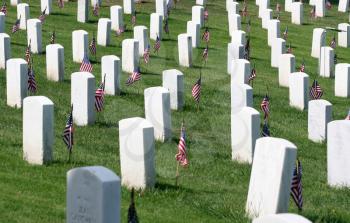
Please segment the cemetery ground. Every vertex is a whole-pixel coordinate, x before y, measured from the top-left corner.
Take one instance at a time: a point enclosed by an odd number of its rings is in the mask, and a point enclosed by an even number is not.
[[[186,32],[186,22],[191,19],[191,7],[195,4],[194,0],[181,0],[171,12],[169,20],[170,35],[164,35],[159,55],[153,53],[148,66],[141,61],[142,80],[130,87],[124,86],[128,73],[123,73],[121,78],[122,92],[120,96],[106,96],[104,111],[97,114],[96,124],[86,127],[75,127],[75,143],[71,162],[67,162],[68,153],[61,137],[70,108],[70,74],[79,70],[80,64],[72,63],[72,30],[83,29],[87,31],[91,40],[93,32],[97,33],[97,18],[90,13],[90,22],[83,24],[76,21],[77,2],[67,2],[61,11],[53,0],[53,14],[48,16],[43,27],[43,46],[49,44],[51,32],[56,30],[56,42],[65,47],[65,76],[63,82],[49,82],[46,77],[45,54],[34,55],[33,59],[38,89],[37,95],[45,95],[55,103],[55,128],[54,161],[46,166],[35,166],[27,164],[22,157],[22,110],[6,106],[6,77],[4,69],[0,71],[0,217],[0,222],[27,222],[44,223],[65,222],[66,202],[66,171],[76,167],[98,165],[106,166],[120,176],[118,120],[133,117],[144,117],[144,88],[162,85],[162,70],[177,68],[184,73],[185,91],[185,106],[183,111],[172,111],[172,140],[165,143],[156,143],[156,164],[157,180],[156,187],[136,197],[136,206],[140,222],[250,222],[245,216],[245,208],[251,168],[248,164],[239,164],[231,160],[230,117],[230,76],[226,73],[227,55],[227,44],[231,41],[228,33],[227,14],[224,0],[208,0],[209,20],[208,24],[211,34],[208,65],[203,66],[202,55],[205,44],[201,41],[201,46],[193,51],[194,65],[191,69],[178,66],[177,35]],[[272,136],[288,139],[298,147],[298,156],[303,165],[303,184],[304,210],[298,213],[315,222],[325,222],[340,223],[350,222],[350,189],[332,189],[327,185],[326,154],[326,144],[316,144],[307,139],[307,111],[301,112],[289,106],[288,89],[278,86],[278,70],[270,67],[270,50],[267,44],[267,31],[261,28],[261,20],[257,18],[257,8],[254,0],[248,0],[248,9],[252,24],[251,31],[251,64],[257,69],[257,77],[254,82],[254,108],[260,110],[260,102],[268,90],[270,98],[271,110],[269,123]],[[296,60],[297,69],[305,58],[306,73],[310,75],[311,82],[317,75],[318,60],[310,56],[313,28],[326,26],[337,27],[337,24],[348,21],[348,13],[337,13],[336,2],[325,18],[310,20],[309,16],[310,6],[304,3],[304,16],[306,25],[300,26],[290,24],[290,13],[281,12],[281,34],[288,25],[289,32],[286,46],[291,43]],[[92,56],[93,70],[97,82],[101,81],[100,58],[104,55],[115,55],[121,58],[121,40],[133,36],[129,15],[124,15],[124,21],[127,25],[127,32],[118,37],[112,34],[112,45],[107,47],[97,46],[97,61]],[[349,99],[334,97],[334,79],[316,77],[324,91],[323,98],[333,103],[333,120],[344,119],[350,106]],[[175,186],[176,161],[175,157],[182,119],[185,119],[190,166],[186,169],[180,168],[179,188]],[[26,46],[26,31],[22,30],[11,35],[12,58],[24,58]],[[155,5],[153,0],[147,0],[140,4],[136,4],[137,16],[137,25],[145,25],[149,28],[150,13],[154,11]],[[202,66],[202,95],[199,112],[191,96],[191,88],[198,78]],[[122,222],[126,222],[130,193],[126,188],[122,188]],[[109,7],[116,4],[123,5],[121,0],[104,1],[100,11],[100,18],[109,17]],[[338,63],[350,61],[350,49],[336,47]],[[9,33],[16,16],[16,8],[9,6],[5,32]],[[30,18],[38,17],[40,13],[39,1],[30,2]],[[297,209],[291,199],[289,211],[297,213]],[[333,35],[333,31],[328,31],[326,41],[328,45]],[[246,29],[248,19],[242,18],[242,30]],[[271,0],[271,8],[274,9],[277,1]]]

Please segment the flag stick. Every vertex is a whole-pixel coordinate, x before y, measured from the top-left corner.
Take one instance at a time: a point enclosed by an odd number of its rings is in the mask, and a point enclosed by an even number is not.
[[[69,149],[68,162],[69,164],[71,160],[72,149]]]

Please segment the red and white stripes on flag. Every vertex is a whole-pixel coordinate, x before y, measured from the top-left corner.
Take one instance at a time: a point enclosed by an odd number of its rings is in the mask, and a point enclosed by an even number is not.
[[[201,74],[200,76],[196,83],[193,85],[192,90],[192,96],[198,105],[199,101],[200,103],[201,89]]]
[[[302,186],[302,168],[301,163],[298,159],[296,163],[296,166],[294,170],[293,175],[291,189],[291,195],[293,199],[299,210],[302,210],[303,205]]]
[[[121,27],[121,28],[116,31],[116,36],[120,36],[121,34],[125,32],[126,28],[126,23],[125,25]]]
[[[331,46],[334,50],[336,47],[336,38],[334,35],[330,43],[330,48]]]
[[[89,60],[87,56],[85,56],[81,64],[80,68],[80,72],[92,72],[93,68],[93,67]]]
[[[0,10],[0,12],[4,13],[6,17],[7,13],[7,7],[6,2],[3,2],[2,6]]]
[[[25,55],[25,60],[27,61],[28,65],[30,65],[31,59],[31,40],[30,42],[26,48]]]
[[[305,61],[303,60],[302,64],[299,71],[301,72],[305,72]]]
[[[208,43],[210,40],[210,33],[208,28],[206,28],[202,36],[202,40],[203,40]]]
[[[40,14],[39,19],[41,22],[42,23],[45,21],[46,17],[46,8],[41,12],[41,16]]]
[[[28,69],[28,91],[34,94],[37,90],[37,86],[35,78],[35,74],[33,69],[32,62],[30,66]]]
[[[251,71],[251,73],[249,77],[249,82],[253,81],[256,77],[256,71],[255,66]]]
[[[73,104],[71,107],[70,115],[69,115],[67,120],[66,123],[62,136],[62,138],[64,142],[67,147],[68,150],[71,151],[74,143],[73,138],[74,131],[73,124]]]
[[[157,35],[156,41],[154,47],[154,52],[157,53],[158,53],[159,50],[161,46],[161,42],[159,36]]]
[[[148,47],[145,49],[143,57],[145,63],[148,64],[148,63],[150,59],[150,46],[148,43]]]
[[[209,13],[207,7],[205,7],[203,17],[204,15],[204,20],[207,21],[208,21],[209,17]]]
[[[96,55],[97,48],[96,43],[96,39],[97,38],[93,37],[91,43],[90,41],[89,48],[90,52],[92,55]]]
[[[321,98],[323,94],[323,91],[320,86],[316,80],[314,80],[314,81],[311,88],[310,89],[310,96],[312,100],[316,100]]]
[[[99,6],[97,2],[93,7],[93,15],[97,17],[99,16]]]
[[[104,104],[104,97],[105,91],[104,93],[105,86],[105,82],[102,82],[98,88],[96,89],[95,94],[95,108],[97,112],[101,112],[103,110]]]
[[[140,68],[136,68],[134,72],[130,75],[126,82],[126,85],[129,86],[135,83],[135,82],[140,80],[141,78],[141,73],[139,69]]]
[[[18,31],[20,27],[20,20],[22,18],[20,18],[18,19],[17,19],[15,23],[12,27],[12,31],[10,32],[14,33]]]
[[[175,158],[179,163],[182,166],[187,166],[189,163],[187,157],[186,139],[186,135],[185,130],[184,123],[182,123],[181,130],[181,132],[178,147],[178,152],[175,156]]]
[[[267,119],[269,115],[270,109],[270,104],[268,95],[266,94],[262,101],[260,106],[262,110],[264,113],[264,119]]]
[[[208,58],[208,56],[209,50],[208,45],[207,45],[203,52],[202,56],[204,61],[207,62]]]

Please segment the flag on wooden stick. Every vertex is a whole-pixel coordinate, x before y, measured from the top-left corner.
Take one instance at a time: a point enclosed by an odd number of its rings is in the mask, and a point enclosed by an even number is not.
[[[154,52],[157,53],[158,53],[161,46],[161,42],[159,36],[157,35],[156,41],[154,45]]]
[[[265,121],[269,116],[270,110],[270,100],[267,94],[266,94],[262,101],[260,106],[262,110],[264,113],[264,117]]]
[[[93,33],[93,37],[89,45],[89,48],[91,55],[95,55],[96,56],[97,47],[96,44],[96,39],[94,34]]]
[[[20,18],[16,20],[14,25],[12,27],[12,33],[14,33],[18,31],[20,27],[20,22],[21,16]]]
[[[137,214],[135,205],[135,201],[134,188],[132,188],[131,193],[131,199],[130,204],[128,210],[128,218],[127,223],[137,223],[139,222]]]
[[[204,32],[202,36],[202,40],[204,40],[207,44],[210,40],[210,34],[209,29],[210,28],[206,27]]]
[[[26,46],[25,57],[26,62],[27,60],[28,66],[29,66],[31,62],[31,40],[29,40],[29,43],[27,47]]]
[[[323,94],[323,91],[320,86],[316,80],[314,80],[314,81],[311,88],[310,89],[310,96],[312,100],[316,100],[321,98]]]
[[[89,72],[91,73],[93,69],[93,67],[91,63],[90,62],[89,58],[85,55],[85,56],[81,64],[80,68],[80,72]]]
[[[291,194],[293,199],[299,210],[302,210],[303,205],[302,186],[302,168],[301,163],[299,159],[297,159],[296,166],[294,170],[293,175],[291,189]]]
[[[104,80],[96,90],[95,93],[95,108],[97,112],[101,112],[103,110],[104,104],[105,87],[105,80],[106,74],[104,77]]]
[[[186,139],[185,127],[183,121],[181,127],[181,132],[179,141],[178,146],[178,152],[175,156],[175,158],[181,166],[187,166],[189,163],[187,157]]]
[[[148,45],[144,52],[143,58],[145,63],[148,64],[150,59],[150,46],[148,43]]]
[[[305,72],[305,60],[303,59],[301,66],[299,71],[301,72]]]
[[[129,86],[133,84],[141,79],[141,73],[139,68],[136,68],[133,72],[129,77],[126,82],[126,85]]]
[[[200,76],[199,78],[193,86],[192,89],[192,96],[197,104],[199,104],[200,100],[201,92],[201,74],[200,72]]]
[[[64,142],[67,147],[67,148],[71,153],[72,148],[74,144],[73,137],[74,133],[73,122],[73,105],[72,103],[70,113],[66,122],[66,123],[65,127],[63,131],[62,138]]]
[[[6,2],[3,2],[2,6],[0,10],[0,12],[4,13],[6,17],[7,13],[7,7]]]
[[[93,7],[93,15],[96,17],[100,16],[99,15],[99,6],[97,2]]]
[[[37,86],[36,82],[35,75],[33,68],[33,63],[31,62],[29,67],[28,68],[28,91],[34,94],[35,94],[37,90]]]

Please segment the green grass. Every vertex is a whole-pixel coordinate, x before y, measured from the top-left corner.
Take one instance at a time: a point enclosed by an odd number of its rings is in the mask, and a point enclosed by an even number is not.
[[[173,141],[165,143],[156,143],[156,160],[157,182],[155,189],[147,191],[136,199],[137,210],[141,222],[249,222],[244,211],[250,175],[250,166],[236,163],[231,160],[230,132],[230,76],[226,74],[227,43],[230,42],[224,0],[210,0],[209,5],[211,38],[208,65],[202,69],[203,79],[201,108],[198,113],[191,97],[191,88],[198,77],[204,43],[198,49],[194,49],[194,68],[178,67],[177,56],[177,35],[186,31],[186,21],[191,20],[191,7],[196,1],[182,0],[171,13],[169,24],[171,34],[163,40],[159,56],[152,55],[150,64],[147,68],[142,64],[142,70],[147,72],[143,74],[142,81],[131,87],[122,86],[122,95],[106,97],[105,111],[98,115],[95,125],[87,127],[76,127],[73,162],[67,164],[67,151],[60,137],[69,111],[70,101],[70,74],[79,70],[79,64],[72,63],[71,31],[78,29],[89,31],[90,39],[97,28],[97,18],[91,16],[89,23],[83,24],[76,22],[76,2],[68,2],[63,10],[59,10],[54,0],[54,14],[49,16],[43,26],[43,45],[48,44],[52,30],[56,29],[57,41],[65,47],[65,79],[60,84],[46,80],[45,55],[34,55],[34,68],[36,72],[38,87],[38,95],[45,95],[55,103],[55,129],[54,162],[45,166],[31,166],[22,160],[22,110],[6,107],[6,78],[4,70],[0,71],[0,141],[0,222],[24,222],[43,223],[65,222],[66,172],[71,168],[94,165],[104,165],[120,175],[118,128],[118,120],[137,116],[144,117],[143,89],[161,85],[161,74],[163,70],[175,68],[181,70],[185,75],[185,106],[183,111],[172,111]],[[270,129],[273,136],[287,139],[296,144],[304,169],[303,179],[305,208],[300,214],[315,222],[350,223],[350,189],[332,189],[327,185],[326,158],[326,145],[312,143],[307,138],[307,111],[301,112],[289,107],[288,89],[279,87],[277,69],[270,68],[270,50],[267,44],[267,35],[266,30],[261,29],[261,21],[257,17],[257,8],[252,0],[249,4],[249,11],[252,21],[252,64],[255,64],[258,76],[254,84],[254,107],[259,110],[259,105],[269,85],[271,100],[271,110]],[[326,16],[315,21],[309,21],[310,6],[306,5],[304,10],[306,25],[300,26],[290,24],[290,14],[283,12],[281,16],[281,33],[288,24],[289,34],[298,68],[305,57],[306,71],[312,80],[317,74],[317,60],[310,57],[312,32],[314,27],[335,26],[339,23],[348,21],[348,14],[338,13],[335,6]],[[174,157],[177,150],[177,143],[182,117],[186,120],[190,161],[189,169],[181,169],[180,188],[174,187],[176,164]],[[349,107],[349,100],[334,97],[334,79],[318,78],[320,84],[325,91],[324,98],[333,104],[333,119],[343,119]],[[129,30],[120,37],[112,36],[112,47],[98,47],[98,60],[94,65],[94,74],[98,82],[101,78],[100,69],[100,56],[112,54],[121,57],[121,39],[133,37],[130,28],[130,16],[124,14],[124,20],[128,25]],[[11,35],[12,57],[24,57],[26,42],[26,31],[20,31]],[[149,26],[149,14],[155,10],[154,0],[149,0],[137,7],[138,15],[137,24]],[[122,192],[122,222],[126,221],[127,209],[129,202],[129,192],[123,187]],[[15,20],[16,11],[15,7],[9,7],[9,14],[6,20],[6,30],[8,34]],[[121,0],[104,1],[100,17],[109,17],[109,5],[122,4]],[[349,49],[336,48],[339,62],[350,62]],[[39,0],[30,2],[30,17],[38,17],[40,13]],[[298,212],[294,204],[290,202],[290,212]],[[275,8],[276,0],[271,0],[271,9]],[[122,73],[122,84],[126,79],[128,74]],[[333,36],[330,32],[327,36],[327,44]],[[242,20],[242,28],[246,27],[246,21]]]

